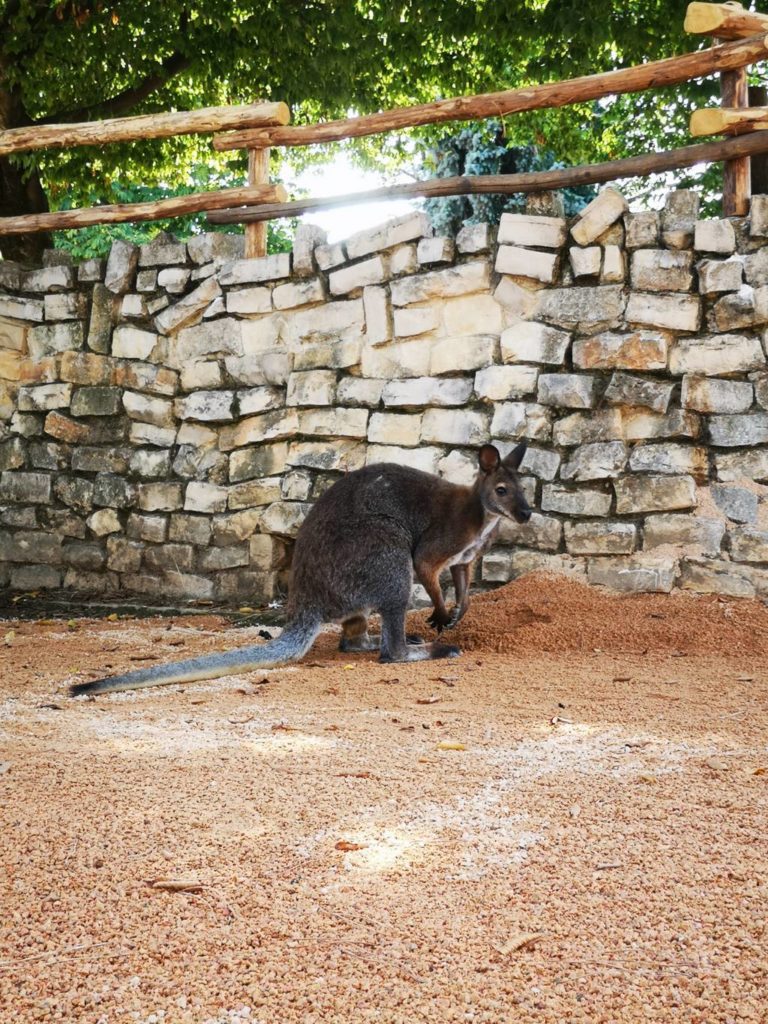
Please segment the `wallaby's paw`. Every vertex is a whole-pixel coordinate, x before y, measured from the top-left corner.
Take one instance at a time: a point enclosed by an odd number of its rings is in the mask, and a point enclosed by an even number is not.
[[[435,609],[432,614],[428,617],[427,622],[428,624],[439,632],[442,632],[448,625],[450,621],[450,615],[445,611],[440,611]]]
[[[436,659],[445,658],[451,658],[459,656],[461,652],[460,648],[456,645],[438,644],[437,643],[433,645],[432,657]]]

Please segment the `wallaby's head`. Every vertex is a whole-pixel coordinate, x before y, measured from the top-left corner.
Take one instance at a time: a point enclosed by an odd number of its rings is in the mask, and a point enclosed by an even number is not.
[[[503,459],[495,446],[488,444],[481,447],[478,454],[479,467],[480,471],[477,483],[484,508],[490,513],[513,519],[520,523],[526,523],[531,518],[531,510],[525,498],[517,472],[527,449],[526,443],[521,443]]]

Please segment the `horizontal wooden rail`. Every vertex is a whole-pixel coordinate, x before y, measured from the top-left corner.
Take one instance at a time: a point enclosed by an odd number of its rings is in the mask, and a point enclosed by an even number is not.
[[[241,131],[214,136],[213,145],[216,150],[225,150],[274,146],[297,146],[332,142],[428,124],[497,116],[594,100],[605,96],[673,85],[714,73],[743,67],[764,59],[768,53],[768,39],[762,34],[751,38],[630,68],[518,89],[451,99],[320,124]]]
[[[683,29],[690,34],[711,35],[723,39],[737,39],[768,31],[768,16],[755,12],[745,10],[740,3],[715,3],[693,2],[688,5]]]
[[[239,204],[247,206],[263,203],[283,203],[288,196],[282,185],[263,185],[192,194],[153,202],[107,205],[67,211],[0,218],[0,235],[18,234],[86,227],[98,224],[149,221],[220,209],[226,209]]]
[[[279,204],[268,204],[253,210],[223,210],[208,216],[208,221],[213,224],[247,223],[297,216],[309,211],[392,199],[474,194],[508,194],[550,190],[606,182],[622,178],[636,177],[758,153],[768,152],[768,132],[755,132],[731,139],[689,146],[658,154],[645,155],[597,164],[547,171],[505,175],[449,177],[407,183],[341,196],[305,199]]]
[[[210,133],[227,129],[251,127],[258,125],[286,125],[290,120],[290,110],[284,102],[272,102],[246,105],[202,108],[197,110],[143,115],[100,121],[52,125],[41,125],[0,131],[0,155],[39,149],[113,143],[200,133]]]
[[[768,129],[768,107],[749,107],[735,108],[723,107],[721,108],[708,108],[695,111],[691,114],[689,130],[692,136],[697,137],[716,134],[726,134]]]

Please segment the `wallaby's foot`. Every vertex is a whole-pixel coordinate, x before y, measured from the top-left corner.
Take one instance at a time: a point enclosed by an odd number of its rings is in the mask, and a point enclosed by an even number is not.
[[[454,628],[462,618],[466,610],[460,605],[456,605],[450,610],[440,611],[436,608],[426,622],[439,632],[445,630]]]
[[[426,644],[406,645],[402,649],[389,653],[382,652],[379,660],[383,663],[396,663],[438,659],[459,656],[460,650],[457,646],[434,642]]]
[[[354,637],[349,637],[342,635],[339,644],[339,651],[346,653],[354,653],[375,651],[380,649],[380,636],[371,636],[366,633],[362,635]]]

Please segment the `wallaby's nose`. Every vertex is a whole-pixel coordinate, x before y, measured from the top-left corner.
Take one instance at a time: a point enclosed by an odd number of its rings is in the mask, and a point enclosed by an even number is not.
[[[532,511],[527,504],[523,504],[517,509],[516,518],[520,523],[527,523],[531,517]]]

